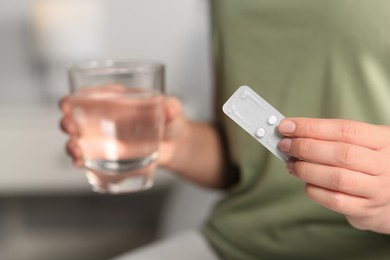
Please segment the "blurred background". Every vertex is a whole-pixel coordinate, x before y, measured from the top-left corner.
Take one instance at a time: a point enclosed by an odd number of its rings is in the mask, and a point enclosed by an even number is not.
[[[194,186],[162,170],[158,171],[155,187],[145,192],[117,196],[96,194],[91,191],[83,171],[74,169],[64,151],[66,137],[59,129],[58,125],[61,115],[57,105],[58,99],[68,92],[66,69],[72,63],[91,58],[148,59],[162,61],[166,66],[166,82],[168,94],[177,96],[185,105],[185,112],[190,119],[203,121],[212,119],[212,78],[209,22],[209,6],[207,0],[9,0],[0,2],[0,194],[0,260],[15,259],[107,259],[140,246],[185,230],[198,227],[220,194]]]

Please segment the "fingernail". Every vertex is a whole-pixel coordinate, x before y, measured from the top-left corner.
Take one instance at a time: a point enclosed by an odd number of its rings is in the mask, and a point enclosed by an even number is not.
[[[295,122],[290,120],[283,120],[280,124],[278,128],[281,133],[283,134],[283,133],[287,134],[291,134],[295,132],[296,126]]]
[[[279,146],[280,150],[287,153],[290,152],[291,147],[292,143],[292,140],[288,138],[285,138],[280,141]]]

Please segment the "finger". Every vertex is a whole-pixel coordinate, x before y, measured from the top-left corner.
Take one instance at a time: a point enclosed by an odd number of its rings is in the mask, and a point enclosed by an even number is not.
[[[61,99],[59,102],[59,106],[62,111],[66,114],[70,114],[71,112],[71,98],[70,96],[66,96],[62,98]]]
[[[347,120],[335,119],[302,118],[289,118],[282,121],[278,127],[281,134],[290,137],[302,137],[323,140],[343,142],[363,146],[372,149],[380,149],[384,147],[388,144],[390,144],[390,130],[385,127]]]
[[[388,166],[388,158],[382,153],[360,146],[337,142],[332,142],[313,139],[301,138],[285,138],[279,143],[279,147],[282,152],[293,157],[303,160],[311,162],[344,168],[355,171],[362,172],[372,175],[380,175]]]
[[[72,139],[68,141],[66,145],[66,151],[69,156],[75,161],[81,160],[82,155],[81,150],[77,143],[77,141],[76,139]]]
[[[61,121],[60,122],[60,128],[65,132],[72,135],[77,133],[77,127],[73,119],[70,115],[66,115],[68,116],[63,117]]]
[[[369,204],[368,199],[339,192],[327,189],[310,184],[306,184],[305,190],[308,197],[317,203],[331,210],[341,213],[345,215],[354,216],[364,216]]]
[[[82,159],[80,158],[77,158],[73,159],[73,165],[74,165],[78,168],[82,168],[84,165],[84,163]]]
[[[167,97],[165,101],[166,119],[169,123],[171,121],[179,115],[182,114],[182,107],[181,103],[177,98],[173,97]]]
[[[373,176],[350,170],[337,167],[315,164],[308,162],[296,160],[289,160],[287,163],[287,167],[292,174],[304,182],[327,189],[361,197],[371,198],[373,194],[375,194],[376,189],[375,180],[376,178]]]

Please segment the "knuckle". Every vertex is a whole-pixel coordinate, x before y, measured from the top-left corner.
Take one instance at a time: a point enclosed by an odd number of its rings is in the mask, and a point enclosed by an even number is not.
[[[66,151],[68,155],[74,158],[75,158],[79,157],[77,155],[77,151],[78,147],[77,140],[73,139],[70,139],[66,144]]]
[[[298,178],[303,180],[307,180],[308,178],[309,167],[308,164],[302,161],[298,161],[300,162],[296,162],[294,166],[295,169],[294,170],[295,173]]]
[[[340,169],[335,169],[331,175],[331,187],[337,190],[344,191],[350,191],[353,186],[353,183],[352,178]]]
[[[347,121],[343,121],[339,126],[339,131],[343,140],[348,141],[350,141],[356,138],[357,134],[357,126],[351,122]]]
[[[380,207],[388,204],[390,200],[390,195],[387,188],[385,186],[384,188],[378,189],[375,191],[375,195],[370,198],[368,207],[369,206],[372,207]]]
[[[345,197],[341,195],[343,194],[337,193],[332,193],[329,198],[329,202],[328,203],[330,208],[337,211],[341,211],[343,212],[348,211],[348,208],[345,202],[344,198]]]
[[[72,117],[70,116],[65,116],[61,119],[60,123],[60,127],[63,132],[70,134],[75,134],[76,130],[75,122],[74,122]]]
[[[294,141],[293,140],[292,149],[292,150],[295,156],[299,158],[306,158],[308,154],[309,154],[311,150],[311,146],[312,146],[310,141],[302,139],[298,139]]]
[[[60,122],[60,127],[62,131],[67,132],[68,132],[67,129],[67,121],[66,117],[63,117]]]
[[[354,215],[350,215],[346,217],[348,222],[350,223],[350,225],[359,230],[366,230],[370,229],[374,230],[376,225],[375,221],[375,217],[382,212],[376,208],[370,208],[368,209],[361,209],[358,213],[357,211]]]
[[[312,136],[315,131],[316,133],[316,131],[318,127],[315,123],[311,121],[307,121],[302,125],[300,131],[301,129],[301,134],[306,137],[308,137]]]
[[[312,185],[307,183],[305,186],[305,192],[310,199],[314,200],[313,191],[313,187]]]
[[[348,167],[352,165],[354,165],[357,160],[357,153],[356,148],[350,145],[341,145],[337,154],[338,156],[336,157],[338,162],[341,166]]]
[[[73,150],[73,145],[72,141],[68,141],[66,144],[65,149],[66,149],[66,153],[70,156],[72,156]]]

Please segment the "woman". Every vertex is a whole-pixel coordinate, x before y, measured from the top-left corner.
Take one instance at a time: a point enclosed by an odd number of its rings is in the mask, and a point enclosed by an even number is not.
[[[226,190],[226,195],[216,206],[203,228],[200,238],[208,241],[203,250],[213,250],[221,259],[388,259],[390,255],[390,168],[387,163],[390,156],[390,128],[382,125],[390,125],[390,37],[388,31],[390,27],[390,2],[386,0],[296,0],[292,1],[268,0],[214,0],[212,10],[217,77],[218,109],[241,84],[248,84],[285,115],[302,117],[284,119],[278,129],[286,137],[278,144],[281,151],[295,158],[284,165],[220,112],[217,122],[212,124],[189,122],[182,113],[180,102],[172,97],[166,102],[167,132],[161,146],[160,165],[200,185]],[[62,104],[65,114],[62,126],[72,136],[72,124],[67,98]],[[69,153],[79,165],[80,153],[73,140],[68,146]]]

